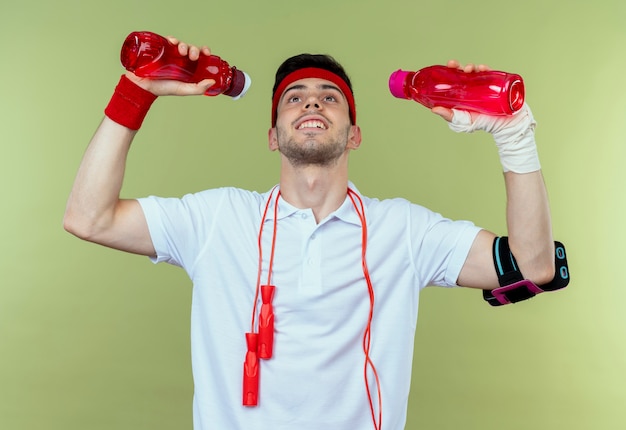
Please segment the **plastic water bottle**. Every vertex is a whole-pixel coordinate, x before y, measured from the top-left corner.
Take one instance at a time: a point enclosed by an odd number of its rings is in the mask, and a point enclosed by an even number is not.
[[[389,79],[389,88],[392,95],[398,98],[413,100],[429,108],[438,106],[446,108],[473,111],[493,115],[511,115],[517,111],[524,105],[525,91],[523,80],[520,75],[497,71],[480,71],[467,73],[460,69],[436,65],[423,68],[416,72],[399,70],[392,73]]]
[[[216,83],[206,91],[204,95],[211,96],[223,94],[237,99],[245,95],[251,84],[251,79],[246,73],[232,66],[217,56],[200,54],[198,61],[192,61],[186,56],[179,55],[177,46],[172,44],[164,37],[151,32],[142,31],[130,33],[124,41],[121,51],[121,63],[125,69],[134,73],[138,76],[151,79],[174,80],[190,83],[196,83],[206,79],[214,79]]]

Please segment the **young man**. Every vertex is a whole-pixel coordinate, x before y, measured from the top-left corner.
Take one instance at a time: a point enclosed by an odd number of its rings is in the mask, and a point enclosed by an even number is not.
[[[195,387],[194,420],[195,429],[378,429],[401,430],[405,423],[419,291],[427,285],[458,286],[491,289],[499,286],[491,253],[495,235],[464,221],[452,221],[403,199],[381,201],[362,196],[348,178],[349,153],[362,142],[350,80],[340,65],[327,56],[305,54],[288,59],[277,71],[272,104],[272,126],[268,132],[269,148],[281,156],[280,184],[263,194],[232,188],[212,189],[178,198],[119,199],[126,157],[135,134],[155,96],[203,94],[213,81],[196,84],[141,79],[129,72],[123,77],[83,158],[67,207],[64,228],[81,238],[183,267],[193,281],[192,330],[192,361]],[[439,108],[432,109],[458,131],[491,130],[500,149],[507,195],[507,222],[510,247],[524,276],[540,286],[554,277],[554,251],[548,203],[534,142],[532,115],[527,107],[511,118],[496,118]],[[171,40],[182,54],[194,59],[211,51]],[[464,70],[469,73],[487,67],[469,65]]]

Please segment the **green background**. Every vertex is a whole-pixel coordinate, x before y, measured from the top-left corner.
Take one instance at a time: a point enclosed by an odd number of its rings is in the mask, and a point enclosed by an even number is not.
[[[253,76],[253,87],[244,99],[234,102],[226,97],[162,98],[154,105],[130,153],[123,196],[177,195],[226,184],[264,191],[278,181],[278,155],[267,150],[270,96],[274,70],[285,57],[304,51],[330,53],[346,66],[353,80],[364,143],[351,157],[352,179],[366,195],[383,198],[401,196],[455,218],[469,219],[500,234],[505,234],[503,185],[497,153],[488,134],[457,135],[420,105],[391,98],[386,85],[389,74],[397,68],[414,69],[455,58],[463,62],[481,62],[525,76],[528,100],[538,121],[537,139],[552,206],[555,237],[567,245],[573,279],[568,289],[513,306],[489,308],[476,291],[427,289],[422,295],[407,429],[626,429],[626,325],[622,243],[626,243],[623,224],[626,143],[622,129],[626,115],[625,86],[626,4],[623,0],[573,1],[421,1],[417,0],[359,1],[145,1],[5,1],[0,8],[0,178],[3,208],[0,217],[0,428],[9,430],[138,429],[190,429],[192,385],[189,360],[190,283],[182,270],[80,241],[62,230],[63,209],[78,165],[121,72],[118,52],[125,35],[134,30],[149,30],[204,45]]]

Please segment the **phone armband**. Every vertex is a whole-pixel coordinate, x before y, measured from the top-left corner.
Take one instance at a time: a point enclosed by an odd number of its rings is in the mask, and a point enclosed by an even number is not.
[[[493,290],[483,290],[483,299],[493,306],[499,306],[518,302],[529,299],[543,292],[554,291],[564,288],[569,284],[570,274],[566,256],[565,247],[561,242],[555,241],[555,275],[551,282],[538,286],[531,281],[524,278],[513,255],[510,250],[507,237],[498,237],[494,240],[493,249],[493,257],[500,287]]]

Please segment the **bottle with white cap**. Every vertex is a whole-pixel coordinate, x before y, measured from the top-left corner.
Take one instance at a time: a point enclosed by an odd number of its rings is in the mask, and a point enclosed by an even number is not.
[[[154,33],[145,31],[130,33],[124,41],[121,51],[121,62],[125,69],[132,72],[138,76],[150,79],[168,79],[191,83],[196,83],[206,79],[214,79],[216,83],[206,91],[204,95],[211,96],[222,94],[238,99],[245,95],[251,84],[251,79],[246,73],[229,64],[218,56],[200,54],[198,61],[192,61],[186,56],[180,55],[177,46],[172,44],[164,37]]]

